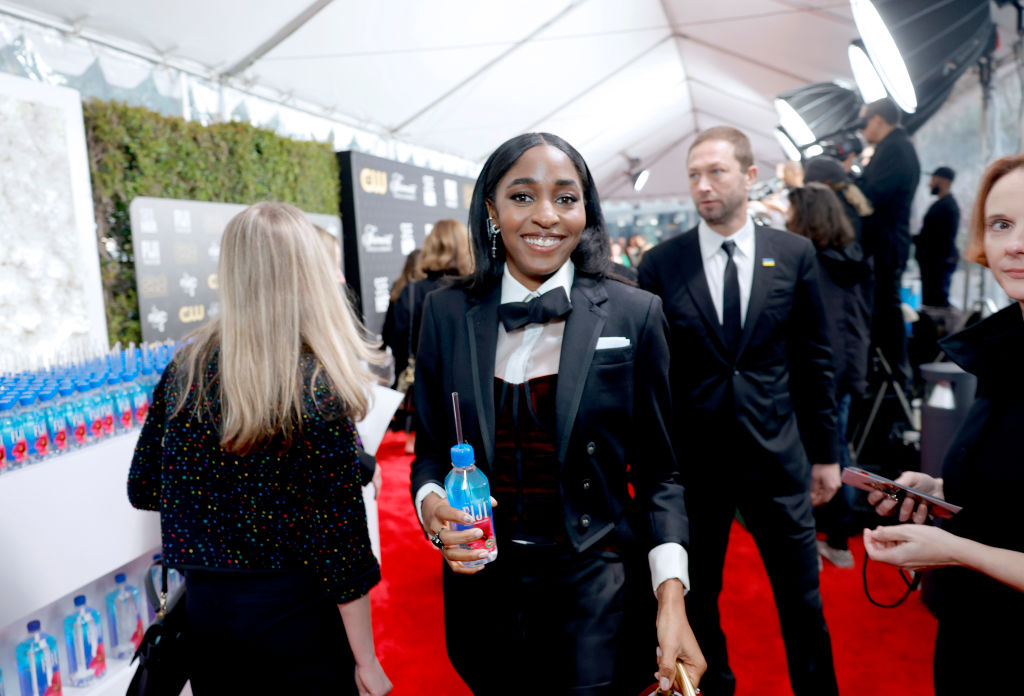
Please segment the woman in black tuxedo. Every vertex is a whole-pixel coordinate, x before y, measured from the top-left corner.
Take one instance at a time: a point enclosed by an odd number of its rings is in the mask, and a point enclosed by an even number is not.
[[[417,441],[411,489],[423,528],[443,553],[447,649],[454,666],[475,693],[567,692],[577,694],[636,693],[656,666],[665,689],[679,657],[696,683],[705,666],[685,616],[687,518],[667,426],[670,413],[666,324],[659,298],[610,277],[609,244],[595,187],[585,161],[574,148],[557,136],[531,132],[506,141],[487,160],[474,187],[469,223],[475,258],[475,273],[426,298],[416,364]],[[498,547],[498,560],[484,566],[465,566],[478,552],[458,548],[480,533],[449,529],[464,514],[446,503],[443,485],[456,439],[450,393],[460,394],[463,439],[474,447],[477,465],[490,479]]]

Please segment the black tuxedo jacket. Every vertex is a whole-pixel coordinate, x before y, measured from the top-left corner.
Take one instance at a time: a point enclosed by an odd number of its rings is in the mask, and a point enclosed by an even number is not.
[[[670,394],[667,380],[669,357],[665,319],[659,298],[617,281],[587,277],[578,272],[571,293],[572,311],[566,319],[556,391],[558,482],[567,537],[579,552],[591,546],[616,529],[626,543],[634,539],[649,548],[664,542],[688,543],[688,522],[669,432]],[[449,450],[456,440],[450,393],[458,391],[464,440],[474,446],[477,466],[492,477],[495,427],[495,366],[501,284],[480,294],[471,294],[460,287],[441,289],[428,296],[424,309],[415,376],[416,454],[411,477],[413,496],[428,481],[441,485],[451,467]],[[628,338],[630,346],[596,350],[599,337]],[[634,486],[635,499],[630,497],[629,484]]]
[[[808,485],[808,455],[813,463],[838,462],[833,371],[814,248],[810,241],[786,231],[756,227],[753,283],[737,355],[733,358],[725,348],[722,329],[713,305],[704,270],[696,227],[647,251],[639,268],[639,284],[662,298],[670,329],[672,395],[675,406],[675,449],[700,458],[687,474],[719,477],[731,470],[730,456],[739,453],[761,461],[747,462],[763,475],[788,478],[792,484]],[[736,425],[754,446],[737,450]]]

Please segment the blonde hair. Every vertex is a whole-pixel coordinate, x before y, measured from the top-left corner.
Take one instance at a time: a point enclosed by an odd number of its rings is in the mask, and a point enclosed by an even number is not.
[[[469,248],[467,228],[463,223],[453,219],[443,219],[436,222],[430,234],[426,237],[418,263],[421,272],[431,271],[467,275],[473,271],[473,262]]]
[[[983,174],[975,200],[968,228],[968,236],[964,256],[967,261],[985,266],[989,265],[984,251],[985,217],[985,205],[992,188],[999,179],[1017,169],[1024,167],[1024,155],[1012,155],[997,160],[988,167]]]
[[[286,447],[301,427],[304,394],[323,384],[342,403],[345,414],[359,421],[368,410],[368,387],[373,378],[360,361],[379,363],[379,353],[363,338],[364,332],[338,288],[333,267],[312,224],[300,210],[284,203],[264,202],[251,206],[234,217],[224,231],[218,268],[220,315],[194,333],[175,359],[179,367],[179,392],[174,414],[182,410],[193,392],[192,409],[196,415],[220,399],[220,447],[241,456],[260,448],[280,433]],[[302,365],[304,355],[312,355],[315,367],[307,385]],[[220,353],[217,375],[208,375],[208,366],[218,348]],[[219,378],[218,390],[211,390],[211,383]]]

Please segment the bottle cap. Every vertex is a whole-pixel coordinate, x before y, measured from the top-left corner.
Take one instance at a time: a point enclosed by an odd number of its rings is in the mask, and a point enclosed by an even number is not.
[[[86,599],[85,595],[79,595],[73,598],[74,606],[79,607],[86,605]]]
[[[33,633],[39,631],[41,627],[40,620],[32,620],[28,622],[27,627],[28,632]]]
[[[451,447],[451,459],[453,466],[462,468],[471,466],[475,463],[475,459],[473,447],[465,442]]]
[[[126,574],[124,573],[117,573],[115,576],[115,583],[122,583],[126,581]]]
[[[30,391],[22,394],[19,399],[19,403],[23,406],[29,406],[35,403],[37,399],[36,397],[36,393]]]

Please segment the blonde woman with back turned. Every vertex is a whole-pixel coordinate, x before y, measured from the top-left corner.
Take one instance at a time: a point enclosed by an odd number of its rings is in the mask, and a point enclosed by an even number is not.
[[[129,475],[128,494],[134,507],[160,511],[164,559],[186,574],[193,692],[198,696],[223,693],[387,694],[392,687],[375,654],[368,591],[381,577],[370,546],[362,497],[354,422],[367,412],[370,376],[359,361],[379,362],[379,352],[363,340],[314,229],[301,210],[282,203],[258,203],[237,214],[224,231],[218,270],[221,313],[185,341],[156,388],[150,413],[140,435]]]

